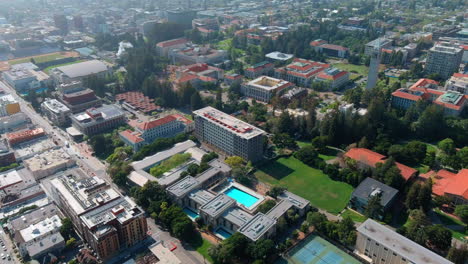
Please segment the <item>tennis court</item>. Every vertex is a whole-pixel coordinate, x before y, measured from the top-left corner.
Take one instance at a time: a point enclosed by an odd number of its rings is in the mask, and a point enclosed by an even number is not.
[[[311,235],[295,247],[289,253],[288,263],[297,264],[358,264],[361,263],[346,253],[327,241],[320,237],[316,235]]]

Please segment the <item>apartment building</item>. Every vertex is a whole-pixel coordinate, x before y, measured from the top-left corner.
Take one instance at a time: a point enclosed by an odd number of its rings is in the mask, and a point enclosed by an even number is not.
[[[458,92],[465,95],[468,95],[468,74],[454,73],[452,77],[446,82],[445,86],[445,90],[448,91],[453,91]]]
[[[52,189],[52,195],[57,204],[62,210],[72,221],[76,229],[84,239],[97,253],[100,258],[105,260],[125,249],[132,246],[146,238],[147,234],[147,227],[146,218],[143,210],[136,205],[129,197],[122,196],[101,179],[97,177],[80,179],[73,175],[64,174],[56,178],[51,181]]]
[[[69,115],[71,114],[71,110],[67,106],[55,99],[49,99],[51,98],[47,99],[41,104],[41,108],[43,112],[48,118],[54,124],[57,126],[64,126],[68,124],[70,120]]]
[[[271,98],[277,94],[279,95],[288,89],[292,88],[295,85],[290,82],[270,77],[266,76],[261,76],[248,82],[241,85],[241,93],[246,96],[262,102],[269,102]]]
[[[310,87],[312,82],[317,74],[321,72],[330,67],[329,64],[296,58],[292,63],[284,67],[276,69],[274,74],[275,78],[282,79],[294,83],[299,86],[304,87]]]
[[[125,116],[122,110],[117,107],[113,105],[105,105],[98,108],[93,108],[89,109],[84,112],[77,114],[71,116],[72,125],[78,130],[82,133],[86,135],[92,135],[97,134],[101,132],[115,128],[119,126],[125,122]]]
[[[452,262],[440,256],[428,249],[405,237],[377,222],[371,219],[368,219],[357,228],[357,236],[355,249],[356,253],[371,263],[378,264],[418,264],[422,263],[431,264],[453,264]]]
[[[441,44],[436,44],[428,51],[428,55],[426,63],[425,72],[428,74],[439,74],[442,78],[447,79],[455,73],[458,72],[462,59],[463,53],[463,49],[457,47]]]
[[[263,158],[263,147],[265,132],[262,130],[216,109],[212,107],[206,107],[193,112],[195,119],[195,134],[200,141],[230,156],[239,156],[248,161],[256,162]]]
[[[120,138],[128,145],[132,147],[136,151],[145,145],[149,144],[158,138],[169,137],[175,136],[177,134],[190,131],[193,129],[193,121],[190,120],[180,115],[173,114],[175,115],[169,115],[158,119],[145,122],[131,120],[129,123],[134,129],[134,131],[128,130],[123,131],[119,133]]]

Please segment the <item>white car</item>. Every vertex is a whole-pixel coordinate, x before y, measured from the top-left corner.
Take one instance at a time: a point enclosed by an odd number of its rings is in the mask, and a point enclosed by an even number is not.
[[[0,256],[2,259],[3,261],[5,258],[5,254],[2,253]]]

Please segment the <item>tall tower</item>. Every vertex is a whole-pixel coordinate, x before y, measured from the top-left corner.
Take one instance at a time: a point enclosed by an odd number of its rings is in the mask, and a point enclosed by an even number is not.
[[[370,61],[368,77],[367,82],[366,89],[371,89],[375,87],[377,83],[378,77],[378,72],[381,59],[381,54],[380,39],[379,37],[379,42],[378,40],[375,47],[374,45],[374,48],[372,52]]]

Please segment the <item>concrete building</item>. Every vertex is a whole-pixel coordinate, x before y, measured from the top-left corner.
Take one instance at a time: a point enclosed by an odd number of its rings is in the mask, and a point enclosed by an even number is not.
[[[11,86],[16,90],[23,93],[33,89],[36,89],[41,88],[41,84],[36,77],[36,76],[29,71],[25,69],[12,69],[8,71],[4,71],[2,75],[4,80]]]
[[[300,98],[305,96],[308,94],[308,90],[306,88],[298,87],[293,87],[293,88],[286,91],[285,91],[281,97],[282,98],[286,99],[291,100],[295,98]]]
[[[180,115],[168,115],[168,116],[154,120],[145,122],[140,122],[132,120],[128,123],[134,128],[134,131],[128,130],[123,131],[119,133],[120,138],[128,145],[132,147],[136,152],[143,146],[151,143],[158,138],[168,137],[172,137],[180,133],[187,132],[193,130],[193,121],[190,120]]]
[[[45,132],[43,128],[38,128],[34,129],[31,129],[14,132],[6,134],[6,138],[10,146],[14,146],[20,143],[28,141],[37,138],[41,137],[45,135]]]
[[[446,46],[442,44],[436,44],[428,51],[428,55],[426,63],[425,72],[428,74],[439,74],[442,78],[447,79],[459,70],[463,54],[463,49],[456,47],[450,46]]]
[[[21,112],[8,116],[0,117],[0,132],[2,133],[14,131],[24,128],[26,128],[26,125],[31,122],[30,121],[29,117],[25,114],[22,112]]]
[[[54,124],[57,126],[63,126],[67,125],[70,121],[69,116],[71,114],[71,110],[67,106],[55,99],[47,99],[41,104],[41,108],[43,112],[48,118]]]
[[[100,107],[102,104],[101,99],[97,98],[93,90],[82,86],[82,81],[76,81],[74,82],[66,83],[59,86],[60,95],[59,100],[66,106],[70,109],[72,113],[78,113],[90,108],[95,107]]]
[[[53,140],[47,137],[43,137],[36,139],[16,145],[14,150],[16,158],[21,161],[24,160],[28,159],[32,157],[45,152],[51,149],[54,149],[61,148],[55,144]]]
[[[111,70],[109,66],[103,62],[98,60],[89,60],[91,61],[86,61],[59,67],[52,69],[50,73],[56,84],[67,83],[75,81],[81,81],[86,78],[90,76],[96,76],[100,78],[104,78],[111,74]]]
[[[166,11],[166,14],[168,22],[187,26],[187,28],[190,28],[192,24],[193,19],[196,17],[197,12],[192,10],[183,10],[180,9],[176,10],[170,10]],[[188,8],[191,9],[190,5]]]
[[[445,86],[445,90],[448,91],[453,91],[458,92],[465,95],[468,95],[468,74],[454,73],[452,77],[446,82]]]
[[[24,180],[18,172],[19,171],[13,170],[11,170],[6,172],[0,173],[0,198],[2,199],[8,195],[9,194],[14,194],[20,192],[25,186]]]
[[[371,89],[375,88],[376,85],[378,80],[378,76],[379,68],[381,61],[381,49],[382,51],[381,43],[379,43],[381,39],[380,38],[374,41],[377,41],[375,45],[371,45],[372,49],[368,55],[370,56],[370,60],[369,71],[367,79],[366,89]],[[366,51],[368,47],[369,46],[366,46]]]
[[[172,64],[176,64],[189,65],[200,63],[208,64],[212,65],[222,63],[227,60],[227,51],[223,50],[218,50],[213,48],[208,44],[204,45],[200,45],[188,43],[185,48],[173,49],[169,51],[169,57]]]
[[[296,85],[309,88],[311,85],[313,80],[317,74],[321,72],[330,67],[329,64],[296,58],[292,63],[286,66],[275,70],[275,78],[283,79],[296,84]]]
[[[295,85],[290,82],[270,77],[266,76],[262,76],[241,85],[241,93],[245,96],[252,98],[259,101],[265,102],[269,102],[271,98],[276,95],[280,95],[288,89],[292,88]]]
[[[239,156],[248,161],[256,162],[263,159],[263,143],[265,132],[262,130],[236,118],[226,114],[212,107],[206,107],[193,112],[195,119],[195,134],[200,141],[231,156]]]
[[[20,112],[20,107],[19,103],[15,100],[13,96],[9,94],[5,94],[5,95],[0,96],[0,117],[16,114],[16,113]]]
[[[281,53],[281,52],[276,51],[266,54],[265,56],[267,59],[268,60],[272,62],[278,62],[282,63],[286,62],[294,57],[294,55],[292,54]]]
[[[380,215],[380,219],[382,219],[386,212],[393,204],[399,191],[372,178],[367,178],[360,183],[358,187],[354,190],[352,194],[349,202],[348,207],[361,213],[364,214],[368,203],[371,198],[375,196],[380,196],[380,203],[382,206],[382,215]]]
[[[10,149],[6,143],[5,140],[0,140],[0,167],[8,166],[9,165],[15,162],[16,162],[16,158],[14,152],[10,150]]]
[[[246,68],[244,72],[246,77],[250,79],[255,79],[261,76],[271,76],[274,72],[274,64],[270,62],[266,61],[265,61],[258,63],[248,68]]]
[[[324,84],[329,88],[327,89],[333,90],[341,88],[346,85],[349,81],[349,76],[350,76],[349,72],[345,71],[335,68],[329,68],[319,73],[318,73],[314,81],[326,83]]]
[[[125,116],[123,112],[117,107],[113,105],[105,105],[99,108],[92,108],[84,112],[70,116],[73,126],[82,133],[86,135],[92,135],[100,133],[104,131],[112,129],[117,127],[121,125],[125,122]]]
[[[225,74],[224,77],[224,82],[225,84],[230,86],[236,84],[241,84],[243,79],[243,76],[239,74],[233,73],[231,74]]]
[[[65,169],[75,166],[75,161],[62,149],[52,149],[25,160],[23,162],[24,166],[29,169],[36,180],[39,180],[46,177],[54,174]]]
[[[349,53],[349,49],[342,46],[337,45],[329,44],[324,40],[318,39],[310,42],[310,46],[313,47],[316,52],[324,53],[328,56],[335,57],[343,58],[347,57]]]
[[[357,237],[355,249],[355,252],[368,261],[377,264],[401,264],[406,263],[417,264],[421,263],[434,264],[453,264],[453,263],[439,255],[390,229],[379,223],[371,219],[368,219],[357,228]]]
[[[97,177],[80,179],[73,175],[63,175],[56,178],[51,181],[52,189],[52,194],[56,203],[60,207],[67,217],[71,219],[76,229],[83,238],[98,255],[101,259],[105,260],[145,239],[147,235],[147,227],[146,218],[143,210],[138,207],[129,197],[122,196],[109,186],[101,179]]]
[[[384,48],[390,48],[392,44],[392,40],[384,37],[380,37],[380,38],[373,40],[366,44],[365,49],[365,55],[370,56],[374,53],[374,50],[379,50],[379,51]]]

